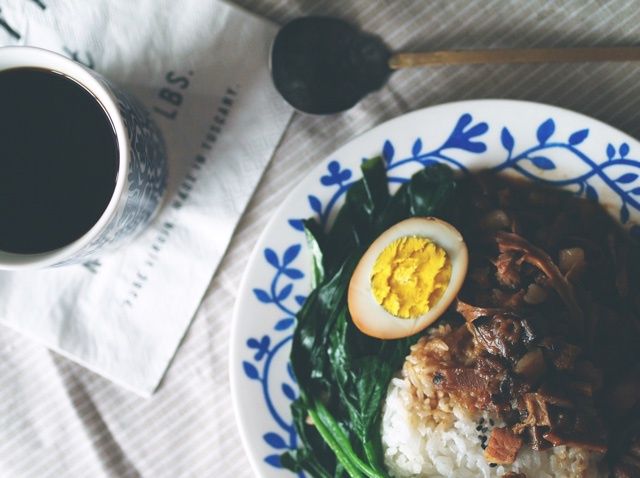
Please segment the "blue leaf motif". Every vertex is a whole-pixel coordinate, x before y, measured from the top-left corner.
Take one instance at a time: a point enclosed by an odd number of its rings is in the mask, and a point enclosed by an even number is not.
[[[284,301],[291,293],[293,288],[293,284],[288,284],[278,293],[277,298],[278,301]]]
[[[441,149],[455,148],[465,150],[471,152],[478,153],[486,151],[486,146],[484,143],[471,141],[472,138],[484,134],[488,129],[488,125],[483,122],[477,124],[465,132],[465,128],[472,122],[472,116],[466,112],[459,119],[452,132],[446,142],[442,145]]]
[[[630,233],[633,237],[640,238],[640,225],[635,225],[630,228]]]
[[[513,150],[514,144],[514,138],[506,127],[503,127],[501,134],[501,142],[503,146],[506,150],[510,152]]]
[[[427,159],[427,160],[422,161],[422,163],[426,168],[426,166],[430,166],[435,165],[440,163],[436,160],[431,159]]]
[[[473,137],[479,136],[487,132],[488,130],[488,125],[485,123],[479,123],[467,131],[465,133],[466,136],[470,138],[475,138]]]
[[[294,280],[297,280],[303,278],[304,276],[303,272],[297,269],[293,268],[287,268],[282,271],[286,276]]]
[[[323,175],[320,180],[321,184],[325,186],[330,186],[334,184],[335,184],[334,178],[333,176]]]
[[[296,319],[290,318],[285,318],[280,320],[275,324],[274,329],[278,331],[282,331],[287,329],[291,327],[294,323]]]
[[[334,160],[329,163],[328,167],[329,175],[325,175],[321,177],[321,183],[326,186],[329,186],[335,184],[339,184],[349,179],[352,175],[351,170],[348,169],[340,170],[340,162]]]
[[[585,129],[577,131],[570,135],[568,142],[572,145],[576,145],[581,143],[588,137],[589,131],[588,129]]]
[[[617,183],[626,184],[630,183],[634,181],[638,178],[638,174],[632,173],[626,173],[619,177],[615,180]]]
[[[273,302],[272,298],[271,297],[267,292],[263,290],[258,288],[254,288],[253,291],[259,301],[263,303],[269,303]]]
[[[537,138],[540,144],[545,144],[548,139],[552,136],[555,130],[555,124],[553,119],[549,118],[540,125],[537,131]]]
[[[536,157],[530,158],[533,164],[538,168],[544,170],[552,170],[556,168],[555,164],[549,159],[545,157],[540,156]]]
[[[384,159],[386,163],[390,164],[392,162],[395,152],[395,150],[392,143],[388,140],[384,142],[382,154]]]
[[[295,400],[296,396],[294,391],[291,386],[283,382],[282,386],[282,390],[285,396],[290,400]]]
[[[598,196],[599,198],[597,191],[592,186],[587,184],[586,187],[586,197],[590,200],[598,202]]]
[[[480,142],[473,142],[469,141],[465,148],[462,148],[470,152],[475,153],[481,153],[485,151],[486,151],[487,147],[484,143]]]
[[[338,177],[341,183],[342,182],[346,181],[351,178],[352,174],[351,170],[349,169],[344,169],[344,170],[340,172]]]
[[[629,220],[630,215],[628,207],[623,202],[620,212],[621,223],[626,224]]]
[[[259,375],[258,371],[254,365],[246,361],[243,361],[243,369],[245,374],[249,379],[253,379],[254,380],[259,379]]]
[[[459,119],[457,123],[453,129],[462,132],[466,126],[471,123],[472,119],[472,115],[468,113],[464,113]]]
[[[264,335],[259,342],[255,339],[251,338],[247,341],[247,345],[249,348],[256,349],[256,352],[253,358],[257,361],[259,361],[269,352],[270,340],[269,336]]]
[[[606,151],[607,158],[610,160],[615,156],[615,149],[613,145],[609,143],[607,146]]]
[[[313,195],[309,195],[308,198],[309,203],[312,210],[317,213],[320,214],[322,209],[322,206],[320,201],[317,197]]]
[[[304,230],[304,225],[302,220],[300,219],[289,219],[288,221],[289,225],[295,229],[295,230],[302,231]]]
[[[285,441],[281,436],[276,433],[270,432],[272,433],[266,433],[263,437],[264,441],[268,444],[273,448],[278,449],[284,449],[288,447]]]
[[[267,262],[277,269],[278,268],[280,267],[279,261],[276,252],[269,248],[266,248],[264,252],[265,260],[266,258]]]
[[[295,244],[286,249],[286,250],[283,256],[283,265],[287,265],[291,263],[298,255],[301,249],[301,245],[299,244]]]
[[[302,306],[304,303],[306,299],[306,297],[302,295],[296,295],[295,297],[295,301],[296,301],[298,305]]]
[[[631,191],[632,194],[636,195],[640,195],[640,187],[637,187],[632,190]]]
[[[620,154],[621,157],[623,158],[627,156],[630,150],[629,145],[626,143],[622,143],[619,150]]]
[[[278,468],[282,468],[281,459],[280,460],[280,455],[276,454],[272,455],[270,455],[264,458],[264,461],[268,464],[274,467]]]
[[[415,157],[419,155],[422,149],[422,142],[420,138],[418,138],[414,143],[412,149],[412,155]]]

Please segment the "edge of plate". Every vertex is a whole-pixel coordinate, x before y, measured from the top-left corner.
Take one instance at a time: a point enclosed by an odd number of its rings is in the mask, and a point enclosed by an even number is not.
[[[427,110],[435,110],[463,104],[490,104],[495,103],[533,107],[561,111],[566,114],[587,119],[626,137],[629,142],[634,143],[640,150],[640,141],[627,133],[598,119],[579,112],[550,104],[523,100],[491,98],[485,99],[476,99],[442,103],[414,110],[387,120],[349,139],[320,160],[312,169],[303,176],[301,182],[289,192],[280,205],[274,211],[258,238],[248,259],[238,287],[238,291],[245,290],[249,277],[249,272],[259,251],[259,246],[269,234],[289,200],[305,187],[306,180],[323,167],[328,160],[347,145],[369,134],[374,135],[379,129],[387,128],[397,122],[402,122],[413,116],[419,116]],[[246,424],[240,412],[237,399],[240,375],[238,362],[234,359],[238,357],[239,315],[239,301],[237,296],[233,306],[229,351],[229,376],[232,405],[237,427],[244,450],[253,470],[257,476],[263,477],[261,464],[258,463],[249,446],[249,439],[246,434]]]

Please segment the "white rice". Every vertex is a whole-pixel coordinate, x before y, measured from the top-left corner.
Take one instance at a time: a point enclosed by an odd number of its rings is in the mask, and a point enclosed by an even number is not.
[[[411,383],[404,378],[394,378],[389,388],[383,412],[381,431],[386,465],[393,477],[440,477],[479,478],[500,477],[510,471],[525,473],[528,478],[594,478],[607,475],[598,473],[596,464],[601,456],[577,448],[557,447],[541,452],[535,451],[523,446],[514,465],[490,467],[484,457],[477,427],[481,417],[489,430],[483,434],[490,435],[489,418],[499,427],[495,416],[490,416],[486,413],[473,417],[456,405],[439,407],[438,416],[420,417],[415,414],[411,405]],[[442,409],[450,410],[448,419],[443,419]]]

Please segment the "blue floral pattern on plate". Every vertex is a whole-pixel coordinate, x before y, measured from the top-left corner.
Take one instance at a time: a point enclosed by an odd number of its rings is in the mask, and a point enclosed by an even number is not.
[[[609,142],[599,158],[592,157],[580,148],[590,134],[589,128],[578,129],[564,138],[558,137],[555,119],[549,118],[537,126],[534,143],[516,138],[508,126],[498,126],[503,158],[488,168],[496,173],[505,171],[535,181],[572,190],[576,194],[596,201],[600,199],[598,192],[606,188],[618,198],[617,214],[621,223],[627,227],[632,235],[640,238],[640,225],[630,223],[630,209],[640,213],[640,160],[633,159],[631,148],[627,142]],[[309,281],[302,281],[305,277],[302,264],[297,264],[304,239],[302,219],[298,217],[285,218],[289,227],[300,234],[300,241],[286,246],[281,252],[268,247],[263,250],[263,259],[271,271],[271,280],[252,289],[254,298],[263,306],[277,309],[279,319],[273,322],[271,333],[246,339],[245,347],[249,355],[242,362],[242,369],[246,380],[255,382],[272,420],[272,430],[262,434],[262,440],[273,451],[262,458],[270,467],[281,468],[280,456],[285,450],[297,448],[296,434],[293,424],[282,416],[274,405],[275,393],[281,394],[289,403],[296,398],[295,378],[287,361],[287,372],[274,374],[272,366],[277,355],[288,352],[295,320],[295,314],[304,302],[305,296],[296,290],[308,291]],[[400,156],[393,141],[388,139],[379,146],[385,163],[390,183],[405,183],[411,175],[398,172],[405,164],[421,167],[436,163],[444,163],[464,174],[469,174],[466,164],[488,150],[483,138],[491,128],[486,122],[475,122],[470,112],[459,116],[448,137],[438,148],[424,151],[421,137],[413,139],[409,156]],[[355,173],[335,158],[327,163],[325,174],[320,175],[319,182],[325,193],[324,200],[315,194],[307,194],[309,216],[315,216],[322,226],[327,227],[332,213],[355,180]],[[557,164],[559,154],[570,155],[582,163],[583,171],[570,177],[548,174],[562,168]],[[272,383],[276,374],[279,384]],[[460,160],[460,151],[466,155]],[[596,179],[600,184],[594,185]]]

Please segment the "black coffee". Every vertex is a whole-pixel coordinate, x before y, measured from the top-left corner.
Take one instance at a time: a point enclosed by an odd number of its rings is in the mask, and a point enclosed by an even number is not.
[[[53,71],[31,68],[17,68],[0,72],[0,250],[16,253],[36,253],[54,250],[70,243],[82,236],[95,224],[106,208],[114,191],[119,161],[116,137],[112,124],[103,107],[89,91],[68,77]]]

